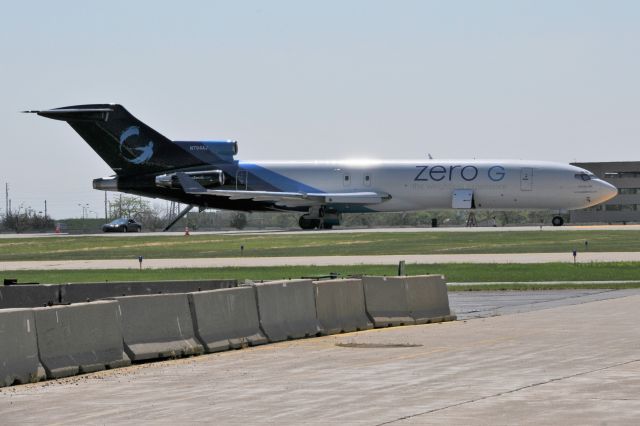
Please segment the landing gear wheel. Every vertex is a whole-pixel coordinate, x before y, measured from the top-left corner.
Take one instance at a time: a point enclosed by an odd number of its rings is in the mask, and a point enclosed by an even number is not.
[[[320,220],[318,219],[308,219],[303,216],[299,218],[299,226],[304,230],[309,230],[318,228],[320,225]]]
[[[562,226],[564,223],[564,219],[560,216],[554,216],[552,220],[552,225],[555,226]]]

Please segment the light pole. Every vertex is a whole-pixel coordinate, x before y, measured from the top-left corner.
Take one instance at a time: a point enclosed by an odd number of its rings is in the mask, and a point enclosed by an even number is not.
[[[89,207],[89,204],[87,203],[83,204],[79,203],[77,204],[82,210],[82,214],[81,218],[84,220],[86,218]]]
[[[86,233],[86,223],[85,219],[87,218],[89,209],[89,204],[87,203],[78,203],[78,206],[82,208],[82,228],[83,233]]]

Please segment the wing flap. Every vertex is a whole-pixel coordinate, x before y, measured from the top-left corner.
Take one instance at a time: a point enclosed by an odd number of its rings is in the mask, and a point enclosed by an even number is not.
[[[250,200],[266,202],[272,202],[278,205],[285,206],[298,206],[332,204],[357,204],[361,205],[372,204],[378,204],[391,198],[389,194],[374,192],[317,193],[269,191],[233,190],[217,189],[213,190],[205,188],[185,173],[181,172],[176,174],[185,193],[197,195],[205,194],[210,195],[227,197],[231,200]]]

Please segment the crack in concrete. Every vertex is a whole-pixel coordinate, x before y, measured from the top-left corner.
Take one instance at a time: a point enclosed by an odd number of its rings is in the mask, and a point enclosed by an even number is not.
[[[638,362],[640,362],[640,359],[635,359],[629,361],[618,363],[595,369],[555,378],[527,385],[490,395],[480,397],[445,406],[414,414],[405,416],[392,420],[377,424],[376,426],[382,426],[417,417],[469,404],[518,392],[524,390],[564,380],[586,375],[593,373]]]
[[[495,309],[500,309],[514,307],[522,306],[533,305],[544,303],[549,303],[562,301],[574,299],[578,299],[591,296],[600,295],[605,293],[609,293],[614,292],[619,290],[616,289],[602,289],[604,290],[595,291],[591,293],[583,293],[559,298],[550,300],[543,300],[530,302],[522,305],[515,305],[511,306],[507,305],[501,306]],[[594,301],[588,301],[582,303],[589,303]]]
[[[604,289],[588,293],[584,293],[548,300],[543,300],[512,305],[504,305],[498,306],[485,310],[461,311],[460,314],[481,314],[478,316],[473,316],[468,319],[483,318],[488,314],[492,316],[502,315],[498,311],[502,309],[508,309],[512,308],[516,309],[529,306],[534,307],[538,304],[550,303],[583,298],[591,296],[596,296],[609,293],[621,291],[617,289]],[[595,300],[595,301],[608,300],[620,297],[625,297],[624,295],[616,296],[612,297]],[[593,299],[572,304],[573,305],[577,305],[594,302]],[[540,309],[531,309],[534,310],[541,310],[555,308],[553,305],[552,307]]]

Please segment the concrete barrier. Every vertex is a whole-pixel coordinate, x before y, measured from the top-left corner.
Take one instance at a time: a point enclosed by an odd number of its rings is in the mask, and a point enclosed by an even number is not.
[[[60,300],[59,285],[49,285],[39,284],[37,285],[16,285],[4,286],[0,285],[0,309],[40,307],[52,303],[59,303]]]
[[[347,279],[343,280],[335,280],[317,281],[313,283],[314,287],[317,317],[321,334],[334,334],[338,333],[369,329],[374,327],[367,317],[362,280],[357,279]]]
[[[0,387],[9,386],[16,383],[21,384],[38,381],[45,378],[45,372],[38,358],[37,337],[34,315],[32,309],[5,309],[0,312]]]
[[[428,275],[426,276],[413,276],[405,278],[407,296],[410,315],[414,319],[417,324],[454,320],[455,316],[451,314],[449,305],[448,294],[446,284],[443,276],[439,275]]]
[[[406,292],[405,277],[380,277],[366,276],[362,278],[367,312],[372,320],[376,328],[392,326],[415,324],[415,320],[410,316],[409,306]]]
[[[227,349],[264,344],[268,341],[260,328],[255,292],[255,288],[249,287],[234,288],[192,293],[188,294],[190,308],[196,336],[204,345],[205,351],[209,353],[227,350]]]
[[[256,290],[260,323],[270,342],[274,342],[317,335],[320,331],[317,322],[313,284],[311,280],[286,280],[257,284],[253,284]]]
[[[101,301],[92,303],[85,303],[73,305],[38,308],[33,309],[35,317],[39,356],[45,369],[48,378],[57,378],[102,370],[106,368],[116,368],[131,364],[129,358],[124,354],[118,302],[112,301]]]
[[[204,352],[203,346],[196,340],[187,295],[183,294],[161,294],[163,295],[131,296],[115,298],[119,302],[122,315],[122,329],[125,346],[125,351],[132,361],[138,361],[152,359],[196,355]]]
[[[224,288],[236,287],[238,283],[234,280],[197,280],[193,281],[162,281],[128,282],[88,283],[78,283],[61,285],[60,291],[62,303],[76,303],[116,297],[136,295],[164,294],[185,293],[213,290]]]
[[[0,309],[40,307],[50,304],[59,304],[80,303],[116,297],[135,295],[186,293],[237,287],[237,280],[192,280],[190,281],[163,281],[129,282],[81,283],[54,285],[41,284],[37,285],[22,285],[0,286]]]

